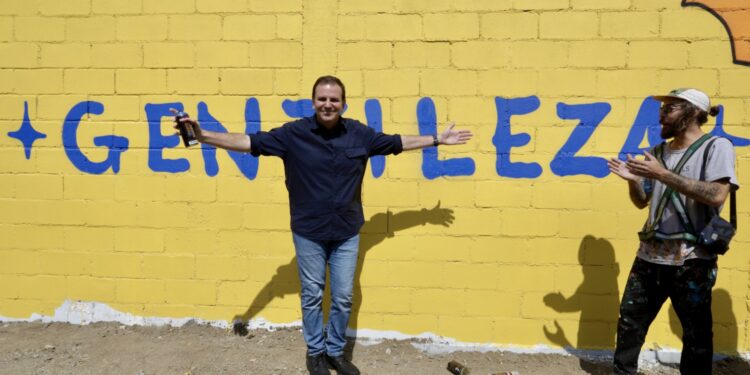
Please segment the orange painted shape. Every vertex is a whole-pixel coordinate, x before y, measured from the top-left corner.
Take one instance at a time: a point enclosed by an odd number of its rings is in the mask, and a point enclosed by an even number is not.
[[[743,0],[702,0],[698,1],[692,0],[683,1],[683,5],[691,5],[698,4],[703,5],[716,11],[726,11],[743,9],[747,8],[747,1]]]
[[[735,42],[736,55],[736,59],[743,61],[750,64],[750,40],[744,40],[742,41]]]
[[[684,0],[682,6],[699,6],[710,11],[722,21],[731,37],[732,47],[735,63],[746,65],[750,65],[750,2],[743,0],[702,0],[698,1]]]

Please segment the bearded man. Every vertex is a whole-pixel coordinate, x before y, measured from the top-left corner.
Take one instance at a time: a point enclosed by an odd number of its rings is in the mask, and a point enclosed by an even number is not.
[[[711,374],[713,346],[711,295],[717,276],[717,255],[696,242],[697,235],[706,225],[713,214],[718,215],[730,191],[739,187],[735,173],[735,157],[733,145],[729,140],[705,134],[700,127],[707,122],[708,115],[716,116],[719,108],[711,106],[707,94],[695,89],[677,89],[664,96],[653,97],[663,103],[660,110],[661,137],[668,141],[654,147],[641,160],[628,155],[626,160],[612,159],[607,163],[611,172],[628,182],[630,200],[639,208],[649,207],[649,214],[643,229],[639,234],[640,244],[621,300],[613,371],[617,374],[636,374],[639,354],[650,325],[667,298],[671,300],[684,330],[680,370],[682,374]]]

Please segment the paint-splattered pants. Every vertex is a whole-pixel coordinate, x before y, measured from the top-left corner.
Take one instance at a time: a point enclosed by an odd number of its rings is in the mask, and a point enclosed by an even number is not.
[[[630,273],[620,306],[620,317],[618,323],[616,349],[614,355],[614,373],[619,374],[636,374],[638,358],[649,327],[665,300],[669,297],[681,322],[683,330],[683,348],[681,356],[680,368],[681,374],[710,374],[713,354],[713,341],[711,303],[711,290],[715,283],[717,269],[715,260],[692,259],[685,262],[683,266],[658,265],[636,258]]]

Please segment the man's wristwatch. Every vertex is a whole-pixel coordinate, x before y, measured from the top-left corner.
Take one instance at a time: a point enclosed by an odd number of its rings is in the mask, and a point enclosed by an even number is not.
[[[435,134],[432,135],[433,139],[433,146],[436,147],[440,144],[438,138],[439,137]]]

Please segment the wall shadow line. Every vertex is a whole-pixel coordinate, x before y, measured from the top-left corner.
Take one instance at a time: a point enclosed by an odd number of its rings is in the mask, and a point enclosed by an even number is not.
[[[454,217],[453,210],[441,207],[439,200],[432,209],[407,210],[394,213],[389,210],[375,214],[366,221],[360,232],[360,248],[354,280],[352,308],[349,325],[349,329],[356,330],[359,324],[358,317],[362,301],[362,288],[360,280],[365,258],[369,252],[388,238],[394,237],[397,232],[410,228],[423,225],[439,225],[447,228],[453,223]],[[245,311],[234,316],[232,325],[234,334],[243,335],[248,335],[247,324],[254,318],[269,304],[276,298],[282,298],[286,295],[299,294],[300,288],[296,261],[296,257],[292,257],[288,263],[278,267],[275,274],[254,298]],[[329,310],[330,302],[330,294],[324,293],[324,313]],[[347,351],[351,353],[354,340],[350,340]],[[323,320],[327,319],[326,313]]]
[[[738,350],[739,342],[739,327],[732,308],[733,303],[732,298],[728,290],[721,288],[715,288],[712,293],[712,307],[714,340],[714,356],[721,359],[713,363],[713,373],[740,374],[750,374],[750,363],[741,358]],[[670,303],[668,311],[669,323],[671,332],[681,339],[683,334],[682,326],[674,308]],[[721,277],[721,270],[719,270],[719,277]],[[666,365],[674,366],[674,364],[667,364]]]

